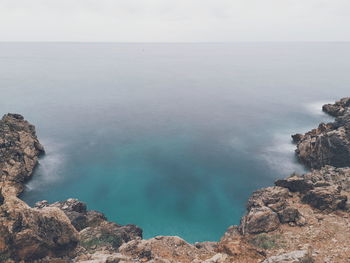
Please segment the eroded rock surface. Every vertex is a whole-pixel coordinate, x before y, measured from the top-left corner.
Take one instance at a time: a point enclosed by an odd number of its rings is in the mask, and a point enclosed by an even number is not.
[[[247,233],[251,234],[255,234],[274,231],[282,224],[288,223],[298,225],[302,225],[304,222],[302,215],[289,200],[292,196],[292,193],[286,188],[277,186],[265,188],[255,191],[249,199],[247,205],[247,214],[241,219],[240,230],[243,234]]]
[[[6,114],[0,121],[0,185],[2,189],[2,196],[11,195],[19,195],[24,189],[23,183],[31,177],[34,169],[38,163],[39,156],[44,153],[44,149],[37,139],[35,131],[35,127],[24,120],[23,116],[16,114]]]
[[[331,123],[325,124],[324,123],[320,124],[318,128],[312,130],[303,135],[299,134],[293,135],[293,139],[297,144],[297,148],[296,153],[300,161],[308,167],[310,168],[319,169],[326,165],[331,165],[337,167],[348,167],[350,162],[350,98],[345,98],[333,104],[328,104],[323,106],[323,111],[333,116],[337,117],[335,121]]]
[[[58,256],[70,254],[75,248],[78,242],[78,234],[65,214],[59,208],[47,208],[42,210],[31,208],[17,197],[23,191],[24,187],[23,183],[31,177],[34,169],[38,163],[38,158],[44,151],[36,136],[34,126],[25,121],[21,115],[15,114],[7,114],[0,121],[0,191],[1,195],[0,210],[0,258],[4,259],[8,258],[12,258],[17,261],[22,260],[28,261],[43,257],[48,255],[53,256]]]
[[[312,255],[310,255],[310,252],[306,250],[296,250],[298,251],[294,251],[276,256],[274,256],[270,257],[262,262],[263,263],[310,263],[314,262],[312,258]]]

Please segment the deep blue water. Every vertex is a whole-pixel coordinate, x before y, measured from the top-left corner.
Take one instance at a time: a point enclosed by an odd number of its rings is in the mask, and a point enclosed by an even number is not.
[[[321,104],[349,95],[350,79],[350,43],[259,43],[203,44],[150,44],[0,43],[0,113],[15,112],[22,114],[37,127],[37,133],[47,152],[23,196],[31,205],[40,200],[56,201],[74,197],[88,203],[89,208],[102,211],[111,219],[121,224],[134,223],[142,227],[146,238],[158,235],[178,235],[189,241],[218,240],[229,225],[237,224],[244,211],[245,202],[252,191],[260,187],[272,185],[274,180],[303,169],[295,160],[290,135],[297,132],[303,132],[328,119],[320,110]]]

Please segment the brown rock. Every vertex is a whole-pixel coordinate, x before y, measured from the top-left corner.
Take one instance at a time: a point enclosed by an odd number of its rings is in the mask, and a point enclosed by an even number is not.
[[[202,262],[207,259],[211,258],[215,254],[211,251],[207,251],[203,248],[198,248],[192,244],[188,244],[187,242],[180,238],[175,236],[157,236],[159,237],[152,238],[148,240],[134,240],[123,245],[119,248],[119,252],[123,254],[133,258],[137,262],[147,262],[151,260],[156,260],[153,262],[176,262],[189,263],[195,260],[200,260],[198,262]]]
[[[276,186],[287,188],[291,191],[294,192],[299,192],[303,193],[308,191],[312,189],[314,187],[312,181],[311,181],[306,178],[304,178],[299,175],[293,174],[293,175],[285,179],[282,179],[278,180],[275,182]]]
[[[265,232],[269,232],[275,230],[279,227],[280,223],[278,215],[269,208],[267,207],[261,207],[257,208],[253,208],[249,211],[247,215],[242,218],[240,227],[241,231],[244,235],[246,233],[255,234]]]
[[[337,117],[334,123],[320,124],[318,128],[311,131],[302,136],[297,136],[296,143],[297,141],[297,148],[296,153],[300,161],[308,167],[310,168],[319,169],[326,165],[331,165],[337,167],[346,167],[350,165],[350,107],[349,102],[350,98],[345,98],[332,105],[328,104],[323,106],[323,110],[333,116]]]
[[[307,193],[303,196],[302,201],[311,205],[312,206],[321,210],[331,210],[344,209],[346,204],[347,198],[347,196],[341,194],[339,188],[337,188],[333,186],[329,186],[325,187],[319,187],[312,190]]]

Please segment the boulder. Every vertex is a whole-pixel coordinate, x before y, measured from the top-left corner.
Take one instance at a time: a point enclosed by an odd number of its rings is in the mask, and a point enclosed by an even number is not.
[[[274,186],[276,187],[271,187],[260,189],[254,192],[248,200],[247,204],[247,208],[248,210],[254,207],[258,207],[269,206],[279,204],[278,206],[284,206],[285,204],[286,199],[289,197],[289,193],[288,189],[282,187]]]
[[[288,207],[282,210],[277,213],[280,221],[282,223],[298,223],[300,218],[302,217],[302,216],[298,209],[297,209],[293,207]]]
[[[65,214],[60,210],[56,208],[46,208],[41,210],[30,208],[21,209],[13,208],[6,209],[7,216],[0,218],[4,227],[1,232],[6,233],[6,243],[10,244],[8,249],[8,253],[13,259],[28,261],[42,258],[48,255],[53,256],[58,256],[67,255],[74,250],[78,242],[78,234]]]
[[[254,234],[265,232],[269,232],[275,230],[279,227],[280,223],[278,215],[269,208],[267,207],[259,207],[257,208],[252,208],[241,220],[240,229],[243,234],[245,233]]]
[[[293,174],[293,175],[285,179],[280,179],[275,182],[275,185],[281,187],[287,188],[292,192],[298,192],[302,193],[306,192],[314,188],[312,181],[308,180],[308,179],[296,174]]]
[[[346,204],[347,200],[347,196],[346,195],[342,195],[339,188],[334,186],[327,186],[325,187],[318,187],[308,192],[303,196],[302,201],[309,204],[314,207],[321,210],[331,210],[333,211],[339,209],[345,209]]]

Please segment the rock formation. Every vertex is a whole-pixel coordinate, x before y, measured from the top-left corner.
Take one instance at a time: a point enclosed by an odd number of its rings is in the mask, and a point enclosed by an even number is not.
[[[309,168],[319,169],[326,165],[331,165],[335,167],[347,167],[350,163],[350,109],[350,98],[345,98],[333,104],[328,104],[323,106],[323,111],[333,116],[337,117],[334,122],[326,124],[321,123],[318,128],[312,130],[303,135],[299,134],[293,135],[293,139],[297,144],[297,148],[296,153],[300,161]]]
[[[33,209],[17,197],[23,191],[25,182],[31,177],[35,168],[38,164],[38,157],[45,152],[35,135],[35,127],[27,122],[20,114],[7,114],[0,121],[0,262],[10,261],[19,262],[28,262],[47,257],[55,258],[60,257],[74,257],[78,248],[90,249],[100,247],[107,247],[114,250],[123,243],[142,236],[142,230],[132,225],[122,226],[107,221],[103,214],[93,211],[86,211],[86,205],[76,200],[71,199],[63,202],[50,205],[42,201]]]
[[[88,210],[86,204],[76,199],[71,199],[50,204],[46,201],[37,202],[33,209],[17,197],[23,191],[25,182],[31,177],[41,155],[45,151],[36,137],[34,127],[17,114],[6,114],[0,122],[0,262],[68,263],[72,262],[89,263],[142,262],[165,263],[309,263],[337,263],[350,262],[349,226],[350,210],[350,119],[350,98],[345,98],[335,103],[323,106],[323,110],[336,118],[334,122],[326,124],[320,124],[318,128],[304,134],[293,135],[293,140],[297,145],[296,153],[299,160],[309,168],[317,169],[302,175],[294,174],[284,179],[277,180],[274,186],[261,189],[254,192],[247,202],[247,212],[242,218],[239,226],[230,226],[219,242],[202,242],[190,244],[178,237],[160,236],[146,240],[142,240],[142,230],[134,225],[123,226],[108,221],[102,213]]]

